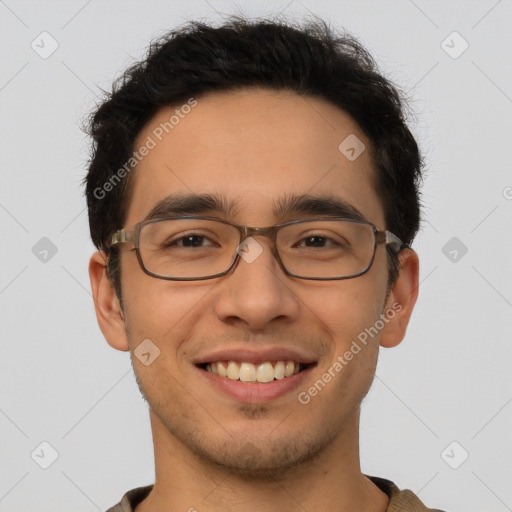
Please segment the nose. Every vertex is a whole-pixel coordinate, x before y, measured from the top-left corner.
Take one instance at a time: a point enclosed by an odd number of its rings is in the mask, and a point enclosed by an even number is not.
[[[299,318],[300,302],[295,292],[296,286],[295,279],[286,275],[275,256],[269,240],[264,237],[256,236],[244,240],[239,249],[240,258],[236,266],[224,279],[216,305],[216,315],[222,322],[246,324],[243,326],[255,330],[262,330],[270,323],[274,321],[293,322]]]

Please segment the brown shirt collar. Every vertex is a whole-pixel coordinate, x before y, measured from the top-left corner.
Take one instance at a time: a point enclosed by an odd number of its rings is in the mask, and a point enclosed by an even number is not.
[[[411,490],[400,490],[392,481],[377,477],[365,475],[385,493],[389,496],[390,500],[386,512],[443,512],[436,509],[428,509]],[[123,496],[122,501],[105,512],[133,512],[136,506],[148,496],[154,485],[149,485],[130,490]]]

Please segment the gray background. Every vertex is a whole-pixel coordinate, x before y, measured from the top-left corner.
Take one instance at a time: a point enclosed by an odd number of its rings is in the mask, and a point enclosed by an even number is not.
[[[153,482],[153,455],[148,413],[133,377],[128,353],[116,352],[105,343],[95,319],[86,267],[92,251],[81,184],[88,152],[87,141],[79,127],[84,115],[93,107],[100,87],[107,89],[121,70],[141,55],[150,39],[191,18],[214,20],[239,10],[251,16],[281,12],[286,17],[301,17],[311,11],[355,34],[372,51],[383,71],[407,90],[416,115],[411,124],[425,154],[429,172],[423,189],[424,223],[414,246],[421,258],[420,296],[405,341],[395,349],[382,349],[375,382],[363,406],[361,433],[361,460],[364,473],[390,478],[402,488],[411,488],[427,505],[451,511],[512,510],[512,439],[511,320],[512,306],[512,180],[511,165],[512,75],[510,53],[512,46],[512,0],[451,1],[355,1],[299,0],[272,2],[191,1],[188,6],[172,1],[75,0],[47,2],[0,0],[0,174],[0,219],[2,243],[0,274],[0,512],[102,511],[115,503],[128,489]],[[52,40],[40,35],[46,30],[59,46],[47,59],[39,55],[51,48]],[[52,465],[52,449],[40,443],[48,442],[59,455]],[[58,250],[52,253],[45,236]]]

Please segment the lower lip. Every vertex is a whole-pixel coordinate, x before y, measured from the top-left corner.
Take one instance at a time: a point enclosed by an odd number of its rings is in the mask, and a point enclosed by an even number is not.
[[[285,377],[281,379],[275,379],[269,383],[247,382],[242,382],[238,380],[233,380],[205,370],[201,368],[197,367],[200,372],[208,379],[212,386],[229,396],[239,401],[256,403],[257,402],[267,402],[281,397],[299,387],[315,365],[310,365],[304,370],[289,377]]]

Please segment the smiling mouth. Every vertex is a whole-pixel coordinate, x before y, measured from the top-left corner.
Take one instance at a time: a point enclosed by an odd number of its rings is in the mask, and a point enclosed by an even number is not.
[[[236,381],[252,383],[268,383],[277,380],[286,379],[303,371],[309,367],[316,365],[316,363],[309,364],[289,361],[266,361],[258,364],[254,364],[249,362],[225,361],[218,361],[196,365],[205,371],[219,375],[221,377]]]

